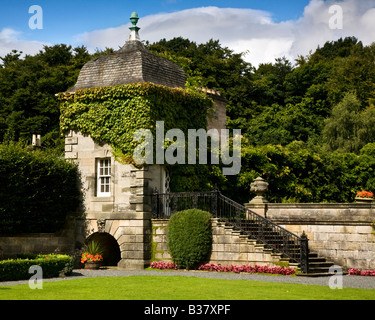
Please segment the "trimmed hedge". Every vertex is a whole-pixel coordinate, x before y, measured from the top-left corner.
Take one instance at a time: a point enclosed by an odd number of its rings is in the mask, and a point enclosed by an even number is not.
[[[167,245],[173,261],[176,264],[181,268],[191,269],[206,261],[209,257],[212,247],[211,213],[196,209],[190,209],[175,213],[171,218],[168,224],[167,233]]]
[[[43,271],[43,278],[50,278],[57,277],[63,275],[68,275],[72,273],[73,267],[73,258],[69,256],[65,255],[38,255],[34,258],[28,259],[20,259],[6,260],[0,261],[0,281],[8,281],[27,280],[31,278],[33,274],[28,273],[30,266],[36,265],[41,267]]]
[[[33,151],[27,149],[18,144],[2,144],[0,148],[0,234],[38,233],[55,233],[64,227],[67,215],[77,212],[80,202],[80,193],[77,166],[56,155],[49,152],[37,150]]]

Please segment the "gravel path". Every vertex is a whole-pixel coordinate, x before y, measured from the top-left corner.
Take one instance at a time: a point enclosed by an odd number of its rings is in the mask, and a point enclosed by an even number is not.
[[[150,270],[130,271],[107,268],[109,269],[89,270],[80,269],[74,270],[71,276],[64,278],[45,279],[44,281],[55,281],[70,280],[93,277],[120,277],[145,275],[154,276],[183,276],[220,279],[237,280],[262,281],[268,282],[291,283],[328,286],[330,277],[306,277],[300,276],[296,277],[286,276],[273,276],[239,273],[241,274],[212,272],[190,271],[156,271]],[[370,289],[375,289],[375,277],[355,276],[343,275],[343,287]],[[0,282],[0,286],[6,286],[22,284],[27,284],[29,281],[13,281],[11,282]]]

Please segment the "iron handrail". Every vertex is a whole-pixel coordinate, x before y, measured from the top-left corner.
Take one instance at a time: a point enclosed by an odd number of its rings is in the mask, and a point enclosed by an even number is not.
[[[167,219],[177,212],[183,210],[195,208],[211,212],[214,218],[218,218],[227,222],[243,233],[260,243],[276,252],[280,253],[284,256],[295,262],[300,263],[300,267],[303,273],[308,273],[308,239],[304,234],[300,237],[270,220],[260,215],[223,195],[218,191],[212,191],[210,192],[194,192],[170,193],[160,194],[156,192],[152,195],[152,217],[158,219]]]

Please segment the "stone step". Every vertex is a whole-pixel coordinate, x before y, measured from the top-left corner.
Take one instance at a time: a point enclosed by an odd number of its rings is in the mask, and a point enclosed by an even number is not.
[[[309,269],[308,273],[328,273],[329,271],[329,267],[314,267],[309,264]]]
[[[309,256],[309,264],[315,266],[330,266],[334,265],[334,263],[330,261],[328,261],[324,258],[310,258]]]
[[[248,220],[249,221],[241,221],[241,232],[235,227],[230,231],[242,238],[247,235],[248,240],[248,244],[251,244],[255,246],[255,250],[259,252],[262,251],[266,253],[275,254],[278,250],[282,250],[285,245],[295,258],[295,263],[279,252],[280,260],[281,261],[289,262],[289,266],[294,266],[297,270],[300,266],[299,258],[300,254],[300,246],[292,241],[285,243],[282,235],[275,231],[272,227],[267,226],[260,226],[257,222]],[[309,252],[309,271],[307,274],[299,273],[296,275],[301,276],[319,277],[317,276],[330,276],[329,269],[334,263],[327,261],[324,257],[319,257],[317,253],[313,252]],[[260,243],[256,238],[261,238],[267,244]],[[226,223],[226,229],[230,229],[230,223]]]

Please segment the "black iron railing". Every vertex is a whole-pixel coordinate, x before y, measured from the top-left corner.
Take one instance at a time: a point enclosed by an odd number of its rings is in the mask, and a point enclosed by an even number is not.
[[[211,192],[200,192],[172,193],[160,194],[155,192],[152,197],[152,214],[154,219],[167,219],[177,212],[183,210],[195,208],[208,211],[216,218],[231,224],[236,229],[247,235],[258,242],[264,244],[266,248],[270,248],[288,258],[292,261],[300,264],[301,272],[308,273],[308,240],[305,235],[299,236],[291,232],[269,220],[228,198],[223,195],[218,191]]]

